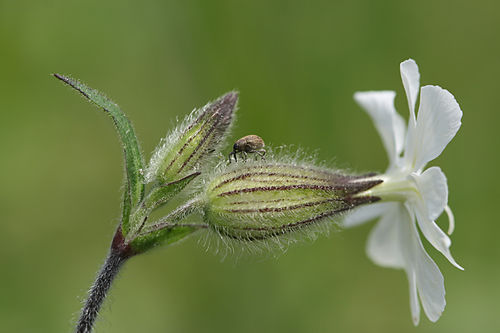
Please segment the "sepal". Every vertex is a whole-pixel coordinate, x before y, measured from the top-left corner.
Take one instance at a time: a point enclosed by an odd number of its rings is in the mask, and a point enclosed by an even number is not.
[[[167,137],[159,146],[154,153],[146,172],[146,178],[147,182],[156,181],[161,184],[171,182],[181,178],[190,173],[197,171],[204,160],[211,156],[215,156],[229,129],[233,119],[233,115],[237,105],[238,95],[236,92],[230,92],[213,102],[208,104],[200,110],[196,110],[187,117],[182,124],[171,133]]]
[[[311,166],[302,166],[290,164],[278,164],[270,163],[239,166],[230,171],[222,173],[214,177],[207,185],[205,191],[204,219],[214,229],[224,235],[234,238],[245,240],[263,239],[269,237],[287,233],[313,225],[325,220],[333,218],[355,207],[365,203],[377,201],[377,197],[355,195],[372,187],[382,181],[376,180],[363,180],[363,177],[351,176]]]

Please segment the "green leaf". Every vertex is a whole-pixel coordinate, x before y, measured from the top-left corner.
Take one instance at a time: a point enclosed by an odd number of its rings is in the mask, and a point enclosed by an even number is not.
[[[141,235],[131,241],[130,244],[133,249],[136,253],[142,253],[155,247],[161,245],[166,245],[171,244],[180,240],[200,229],[204,229],[208,226],[202,224],[198,225],[192,224],[172,224],[172,225],[164,227],[160,229],[150,232]]]
[[[87,99],[101,108],[112,118],[123,146],[125,161],[126,179],[123,206],[122,223],[123,232],[126,235],[129,229],[129,217],[132,208],[142,201],[144,194],[143,167],[143,160],[135,133],[129,120],[121,110],[119,106],[98,91],[89,87],[74,79],[58,74],[53,74],[54,76],[79,92]]]
[[[157,221],[140,228],[136,235],[133,236],[129,243],[136,252],[144,252],[150,248],[154,247],[161,244],[169,244],[181,239],[197,230],[209,228],[207,224],[180,224],[179,222],[189,215],[198,211],[203,203],[199,198],[194,198],[172,211],[166,216]]]
[[[158,208],[169,201],[170,199],[178,193],[186,186],[196,177],[202,173],[196,172],[189,175],[178,180],[155,187],[151,192],[146,198],[144,202],[145,206],[152,210]]]
[[[201,174],[199,172],[195,172],[181,179],[165,184],[154,187],[137,209],[137,210],[132,213],[130,220],[129,232],[126,236],[127,240],[135,238],[142,230],[145,225],[147,218],[151,213],[154,210],[160,207],[166,203],[178,193],[196,177]]]

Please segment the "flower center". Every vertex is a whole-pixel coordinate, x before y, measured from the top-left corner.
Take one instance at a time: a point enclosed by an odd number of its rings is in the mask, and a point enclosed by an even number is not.
[[[372,188],[357,195],[362,196],[366,196],[364,195],[379,197],[381,198],[381,201],[389,201],[404,202],[411,198],[419,197],[419,191],[413,178],[409,175],[385,175],[381,177],[377,177],[379,180],[380,178],[384,181],[381,184],[377,185]]]

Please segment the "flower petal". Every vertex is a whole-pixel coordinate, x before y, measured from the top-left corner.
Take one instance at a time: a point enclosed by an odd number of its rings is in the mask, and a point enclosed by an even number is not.
[[[406,270],[409,285],[410,299],[410,311],[411,309],[412,320],[415,326],[419,325],[420,315],[420,304],[418,298],[417,289],[417,285],[415,273],[415,270]]]
[[[404,120],[396,111],[394,105],[395,92],[391,91],[371,91],[367,92],[358,92],[354,94],[354,99],[369,115],[372,119],[378,132],[381,137],[389,158],[390,166],[394,165],[397,157],[401,154],[404,145],[405,127]]]
[[[445,296],[444,279],[439,269],[435,263],[426,252],[423,246],[414,222],[409,225],[411,251],[407,257],[408,261],[407,274],[414,276],[416,285],[424,311],[430,321],[434,322],[438,320],[444,310],[446,303]],[[415,325],[419,323],[417,321]]]
[[[450,235],[453,233],[455,226],[455,221],[453,213],[451,209],[447,204],[444,209],[448,217],[449,222],[448,235]]]
[[[414,174],[412,175],[416,183],[423,200],[430,220],[436,220],[441,215],[447,204],[448,198],[448,189],[446,177],[439,167],[431,167],[423,172],[421,175]]]
[[[409,59],[400,63],[400,70],[401,76],[406,93],[408,101],[410,112],[410,123],[415,123],[415,107],[419,89],[420,83],[420,76],[418,67],[416,63],[413,59]]]
[[[407,156],[411,159],[408,162],[412,164],[415,170],[421,169],[430,161],[440,155],[446,146],[456,134],[461,125],[462,112],[453,95],[443,88],[436,86],[424,86],[421,90],[421,99],[413,143],[413,156]]]
[[[408,277],[410,290],[410,306],[412,313],[412,318],[415,325],[418,325],[420,309],[417,297],[417,290],[425,313],[429,319],[434,322],[438,320],[444,310],[446,303],[445,298],[444,279],[439,269],[435,263],[426,252],[423,246],[415,224],[414,218],[404,206],[400,205],[400,218],[399,237],[401,244],[402,255],[406,265],[405,269]]]
[[[351,212],[346,215],[342,223],[343,227],[354,227],[379,217],[383,214],[392,203],[375,203],[369,205],[361,206],[357,207]]]
[[[438,267],[435,263],[425,251],[419,238],[420,256],[417,265],[416,273],[417,275],[417,287],[421,302],[425,313],[431,322],[436,322],[442,314],[446,305],[444,282],[444,278]]]
[[[439,251],[456,267],[462,270],[464,270],[453,258],[449,249],[451,245],[451,241],[449,237],[442,231],[436,223],[428,218],[428,215],[425,210],[422,203],[416,203],[412,206],[417,217],[418,224],[420,229],[425,237],[432,245],[435,248]]]
[[[405,215],[401,216],[400,203],[390,203],[389,204],[380,220],[372,230],[368,239],[366,251],[369,258],[376,264],[384,267],[399,268],[404,268],[405,266],[404,258],[402,256],[400,233],[399,229],[401,223],[407,223]]]

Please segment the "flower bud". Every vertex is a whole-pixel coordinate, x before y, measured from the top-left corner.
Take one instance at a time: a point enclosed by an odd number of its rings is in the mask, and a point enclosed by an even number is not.
[[[234,238],[246,240],[262,239],[272,236],[283,234],[316,224],[327,219],[332,218],[360,204],[377,201],[377,197],[367,196],[357,197],[356,194],[379,184],[381,180],[363,180],[367,177],[350,176],[315,167],[271,163],[267,164],[240,165],[215,177],[207,184],[205,192],[205,220],[213,228],[222,234]]]
[[[180,126],[171,133],[156,150],[147,169],[145,177],[146,181],[150,182],[156,179],[161,183],[165,183],[174,181],[186,175],[195,171],[203,159],[214,152],[223,140],[231,124],[239,95],[235,92],[230,92],[199,110],[193,111]]]

